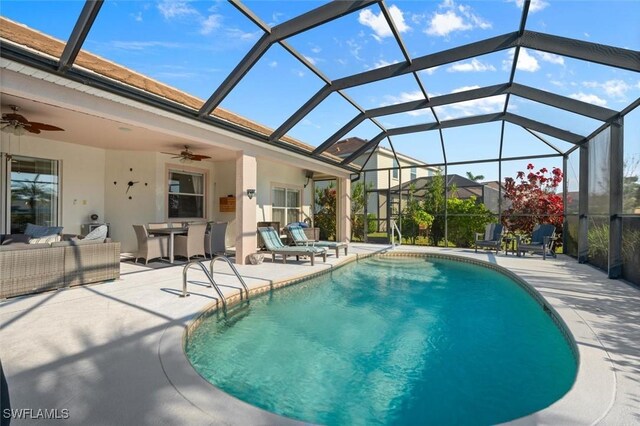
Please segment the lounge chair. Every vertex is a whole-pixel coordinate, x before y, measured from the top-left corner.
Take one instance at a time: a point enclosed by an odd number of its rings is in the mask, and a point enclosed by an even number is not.
[[[327,241],[317,241],[309,240],[302,227],[298,225],[290,225],[284,228],[291,240],[297,246],[303,246],[320,247],[335,250],[336,257],[339,257],[339,251],[344,248],[345,255],[347,255],[348,245],[347,243]]]
[[[266,251],[271,253],[273,262],[275,262],[275,258],[276,254],[282,255],[283,263],[286,263],[287,256],[295,256],[298,261],[300,256],[309,256],[311,261],[311,265],[314,266],[314,256],[322,256],[325,263],[326,261],[326,248],[315,247],[311,246],[285,246],[282,242],[277,232],[271,227],[258,227],[258,231],[265,244]]]
[[[478,247],[495,249],[497,255],[501,247],[503,236],[503,225],[496,223],[486,224],[485,233],[475,233],[475,251],[477,254]]]
[[[541,252],[545,261],[547,254],[556,257],[555,253],[552,248],[555,238],[555,226],[551,224],[537,224],[534,228],[530,238],[524,238],[520,236],[517,236],[516,243],[516,250],[519,257],[521,253],[532,252]]]

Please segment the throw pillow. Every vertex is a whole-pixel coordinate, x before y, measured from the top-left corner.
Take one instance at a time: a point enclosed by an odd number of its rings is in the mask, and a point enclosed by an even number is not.
[[[2,245],[6,245],[22,243],[29,243],[30,238],[28,235],[22,234],[9,234],[11,235],[6,235],[2,243]]]
[[[107,238],[107,227],[106,225],[102,225],[96,228],[84,237],[83,240],[103,240]]]
[[[62,232],[63,227],[53,226],[46,226],[36,225],[28,223],[26,228],[24,234],[34,238],[49,236],[59,234]]]
[[[46,243],[47,244],[60,241],[61,239],[60,235],[55,234],[57,235],[51,235],[29,239],[29,244],[42,244]]]

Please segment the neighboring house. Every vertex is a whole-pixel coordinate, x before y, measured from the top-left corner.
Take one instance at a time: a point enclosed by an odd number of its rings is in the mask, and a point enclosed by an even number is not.
[[[398,162],[390,149],[378,146],[370,157],[370,151],[357,158],[353,163],[359,166],[363,166],[366,160],[365,170],[373,170],[364,173],[361,178],[371,189],[368,194],[367,213],[372,213],[376,215],[379,223],[378,230],[382,231],[386,230],[386,220],[389,215],[393,216],[398,213],[398,206],[396,202],[389,203],[388,199],[397,200],[393,195],[394,187],[397,192],[398,187],[419,178],[433,176],[440,169],[428,165],[422,161],[415,159],[396,151]],[[341,158],[346,158],[369,141],[356,137],[351,137],[335,143],[327,152]]]
[[[448,192],[448,197],[456,196],[457,198],[464,199],[475,197],[478,203],[483,203],[493,213],[498,214],[499,210],[499,184],[497,181],[481,182],[477,182],[456,174],[448,175],[447,186],[450,190]],[[414,196],[418,198],[424,197],[425,193],[425,189],[433,178],[432,176],[422,177],[403,183],[401,187],[404,191],[408,191],[411,186],[414,191]],[[455,187],[455,193],[450,188]]]

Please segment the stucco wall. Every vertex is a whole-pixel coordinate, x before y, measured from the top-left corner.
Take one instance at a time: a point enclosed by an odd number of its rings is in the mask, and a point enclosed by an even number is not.
[[[96,213],[103,219],[105,215],[104,179],[105,171],[105,151],[102,149],[61,142],[39,137],[35,138],[27,134],[19,137],[2,132],[2,140],[1,151],[15,155],[56,160],[60,160],[61,174],[61,192],[60,196],[61,208],[60,224],[64,227],[63,232],[68,233],[81,233],[81,224],[90,222],[90,215]]]
[[[111,238],[121,242],[122,252],[134,252],[138,246],[132,225],[167,221],[167,178],[169,169],[204,172],[207,176],[207,190],[206,220],[229,222],[226,238],[227,245],[232,246],[235,241],[235,213],[223,213],[219,211],[219,198],[235,193],[235,165],[233,161],[207,161],[184,164],[163,154],[144,151],[108,150],[26,136],[22,136],[19,143],[12,139],[9,143],[9,135],[2,134],[2,151],[25,156],[61,160],[61,221],[65,233],[81,233],[81,224],[90,222],[90,214],[99,214],[99,221],[110,222]],[[302,219],[311,215],[311,204],[313,200],[312,183],[305,188],[305,170],[285,163],[258,157],[257,166],[258,171],[256,221],[271,221],[272,190],[275,186],[301,189]],[[138,181],[127,193],[128,181]]]

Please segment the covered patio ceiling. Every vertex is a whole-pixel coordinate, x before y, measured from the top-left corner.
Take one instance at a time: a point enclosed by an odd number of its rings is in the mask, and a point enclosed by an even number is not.
[[[235,160],[235,152],[230,150],[201,143],[185,137],[176,136],[115,120],[69,109],[54,105],[3,93],[2,98],[3,107],[10,105],[20,105],[19,113],[27,117],[30,121],[43,122],[53,122],[65,132],[48,132],[40,135],[52,140],[105,149],[147,151],[152,152],[180,152],[186,144],[192,150],[211,157],[216,161]],[[101,129],[97,133],[94,129]]]
[[[503,153],[506,125],[524,129],[535,141],[550,147],[552,156],[567,155],[595,134],[640,104],[640,96],[622,108],[611,108],[600,102],[582,100],[540,89],[520,81],[519,60],[535,51],[553,60],[579,60],[587,66],[598,64],[612,70],[640,73],[640,51],[529,30],[528,24],[532,3],[537,9],[537,1],[523,0],[518,20],[512,22],[511,31],[491,37],[417,56],[406,45],[393,4],[379,0],[335,1],[323,4],[276,25],[269,25],[249,5],[236,0],[228,3],[245,17],[261,35],[255,43],[206,100],[180,103],[124,79],[113,78],[109,71],[96,68],[82,58],[84,44],[92,28],[100,22],[103,0],[88,0],[84,5],[67,41],[56,54],[49,51],[50,58],[34,51],[38,46],[3,43],[0,54],[4,58],[96,87],[205,123],[239,133],[285,149],[308,155],[322,161],[340,165],[351,171],[364,170],[367,164],[356,166],[353,161],[385,142],[395,153],[394,140],[401,135],[437,132],[444,165],[454,163],[447,159],[448,141],[444,129],[496,123],[500,126],[498,154],[476,160],[493,161],[509,159]],[[319,88],[273,130],[263,125],[258,130],[220,116],[221,107],[267,53],[274,48],[283,49],[296,61],[320,80]],[[329,78],[313,58],[303,54],[291,43],[296,36],[315,30],[364,10],[383,21],[401,53],[401,59],[393,64],[382,63],[372,69],[336,78]],[[474,81],[472,72],[464,89],[445,94],[435,94],[428,90],[433,77],[427,71],[447,65],[474,61],[499,52],[507,52],[512,61],[503,61],[506,80],[480,88]],[[342,117],[342,125],[324,121],[321,126],[330,128],[328,137],[318,143],[303,140],[301,144],[291,137],[291,131],[317,109],[330,106],[335,98],[350,105],[357,112],[351,117]],[[409,100],[373,107],[365,107],[355,100],[352,89],[388,83],[400,78],[411,79],[418,89],[418,95]],[[441,107],[454,107],[487,98],[498,99],[499,106],[494,112],[452,118],[442,113]],[[347,157],[339,159],[326,154],[333,144],[365,128],[369,128],[367,143]],[[539,120],[533,111],[542,106],[558,113],[587,118],[586,123],[580,131]],[[383,118],[406,113],[420,118],[414,124],[401,126],[385,126]],[[281,98],[291,96],[296,90],[295,83],[289,85],[290,93],[280,93]],[[606,15],[610,5],[602,1],[601,12]],[[279,99],[275,98],[269,101],[277,108]],[[499,8],[514,7],[504,2]],[[516,99],[524,101],[515,108]],[[259,123],[260,118],[246,117]]]

